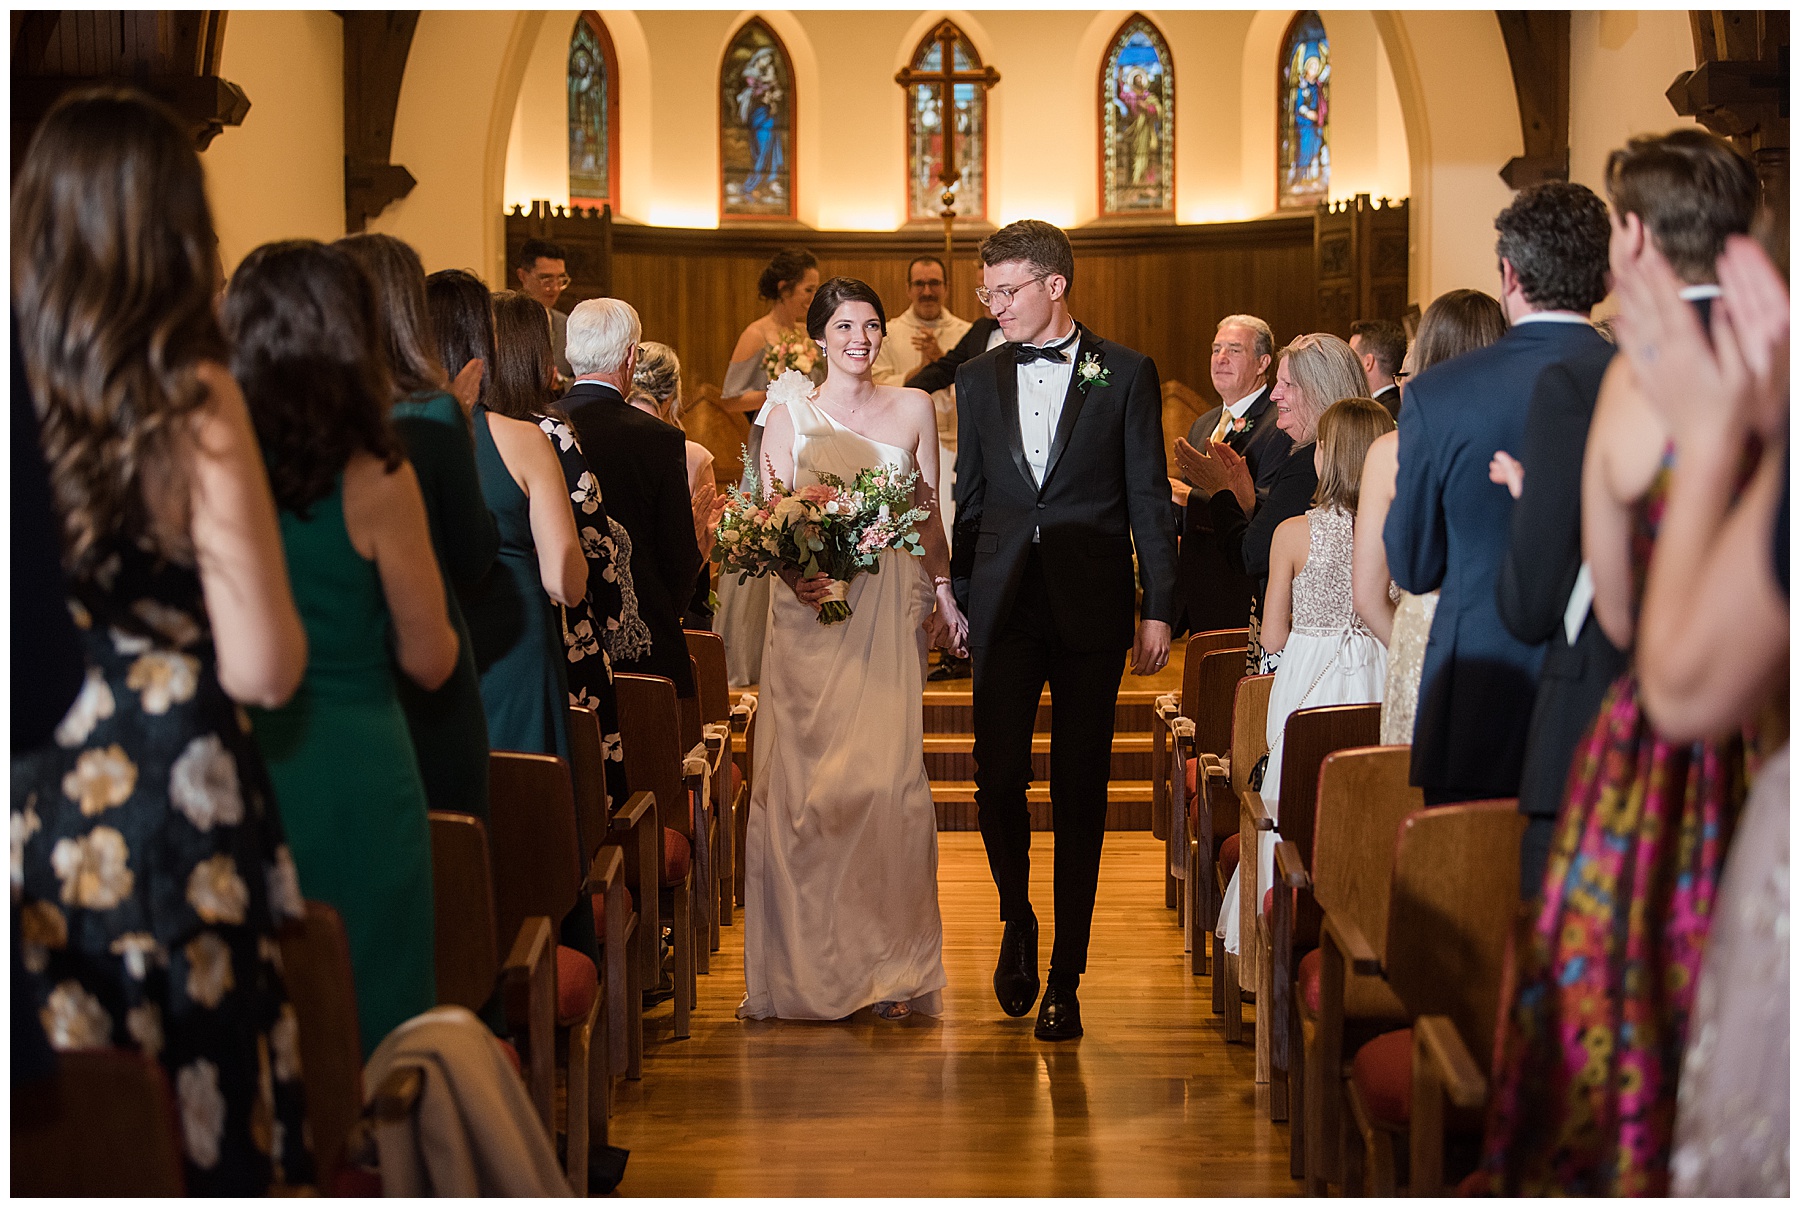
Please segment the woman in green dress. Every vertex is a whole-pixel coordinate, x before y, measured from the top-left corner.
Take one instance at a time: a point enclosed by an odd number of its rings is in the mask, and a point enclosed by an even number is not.
[[[552,754],[569,759],[567,662],[557,606],[576,607],[585,601],[588,571],[563,470],[549,438],[537,426],[532,410],[542,398],[520,399],[490,386],[487,399],[474,407],[476,458],[483,497],[499,528],[501,547],[494,571],[486,578],[479,598],[470,602],[468,617],[493,749]],[[504,361],[511,349],[500,346],[496,357]]]
[[[372,283],[386,334],[386,360],[394,400],[390,416],[418,479],[429,521],[432,547],[443,576],[448,613],[459,642],[458,662],[448,682],[430,692],[402,678],[400,692],[430,807],[488,817],[488,728],[461,599],[475,591],[494,563],[500,539],[481,496],[466,408],[472,407],[484,373],[471,359],[447,391],[420,258],[408,244],[385,234],[357,234],[336,244],[360,265]],[[490,328],[487,351],[476,355],[492,361]]]
[[[341,251],[307,240],[259,247],[233,273],[223,318],[234,345],[232,371],[244,388],[278,508],[283,547],[311,653],[302,687],[284,707],[253,712],[255,735],[269,769],[305,896],[334,905],[346,922],[355,977],[362,1051],[367,1056],[395,1026],[435,1005],[433,889],[426,798],[392,667],[426,691],[440,687],[455,669],[458,652],[417,480],[385,415],[388,386],[383,357],[371,338],[381,330],[371,285],[352,259]]]

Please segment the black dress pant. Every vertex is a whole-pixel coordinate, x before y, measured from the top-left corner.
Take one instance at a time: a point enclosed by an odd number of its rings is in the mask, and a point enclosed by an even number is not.
[[[1061,642],[1052,618],[1040,557],[1033,547],[1012,610],[990,644],[972,650],[976,777],[979,824],[1000,898],[1000,917],[1008,922],[1030,916],[1029,883],[1031,828],[1027,794],[1032,772],[1031,745],[1040,695],[1047,682],[1052,698],[1050,781],[1055,848],[1054,887],[1055,933],[1050,975],[1077,976],[1084,972],[1106,818],[1115,706],[1125,662],[1125,650],[1074,651]]]

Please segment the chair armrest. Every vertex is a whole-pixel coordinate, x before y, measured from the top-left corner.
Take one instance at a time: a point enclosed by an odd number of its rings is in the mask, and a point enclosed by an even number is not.
[[[1358,975],[1377,976],[1381,974],[1381,964],[1371,945],[1355,923],[1344,915],[1326,912],[1324,927],[1331,935],[1342,952],[1352,972]]]
[[[1284,841],[1278,843],[1275,850],[1275,863],[1276,873],[1282,883],[1289,888],[1296,889],[1309,888],[1310,878],[1301,858],[1297,845],[1290,841]]]
[[[368,1108],[376,1120],[386,1123],[404,1120],[412,1113],[423,1090],[424,1076],[420,1067],[408,1065],[391,1069],[371,1098]]]
[[[628,832],[637,826],[655,807],[654,795],[647,791],[639,791],[632,794],[623,807],[615,812],[610,823],[610,829],[615,835]]]
[[[527,1051],[526,1082],[535,1108],[548,1131],[554,1136],[556,965],[553,933],[548,917],[534,915],[523,922],[501,969],[502,997],[505,1015],[516,1036],[524,1035]]]
[[[1240,798],[1242,809],[1251,821],[1254,828],[1259,831],[1274,831],[1275,823],[1268,813],[1259,792],[1248,789]]]
[[[553,934],[548,918],[537,916],[524,920],[502,965],[501,976],[509,981],[522,976],[529,977],[542,963],[553,955]]]
[[[1195,723],[1188,718],[1177,715],[1170,724],[1170,729],[1177,741],[1185,741],[1191,744],[1195,735]]]
[[[729,723],[723,722],[703,724],[703,742],[709,752],[714,752],[724,749],[729,743],[730,727]]]
[[[704,777],[710,770],[711,766],[705,742],[698,743],[683,756],[682,775],[687,778]]]
[[[1487,1082],[1449,1017],[1440,1015],[1419,1016],[1414,1022],[1414,1060],[1430,1062],[1450,1102],[1460,1109],[1481,1109],[1487,1100]]]
[[[1179,714],[1179,693],[1166,693],[1157,697],[1153,704],[1153,712],[1158,719],[1166,723]]]
[[[1229,784],[1230,778],[1229,757],[1222,758],[1210,753],[1203,753],[1198,756],[1200,773],[1204,779],[1217,781],[1223,784]]]
[[[757,710],[758,697],[746,693],[740,696],[736,703],[732,706],[730,723],[731,729],[735,732],[741,733],[746,729]]]
[[[624,867],[624,854],[621,848],[615,845],[605,845],[597,852],[590,867],[588,877],[588,888],[595,893],[603,893],[614,883],[622,878]]]

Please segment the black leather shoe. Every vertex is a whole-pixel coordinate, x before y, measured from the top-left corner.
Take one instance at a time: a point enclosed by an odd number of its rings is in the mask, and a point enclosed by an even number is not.
[[[1045,1041],[1059,1041],[1075,1039],[1083,1034],[1078,1000],[1075,990],[1052,985],[1045,991],[1034,1031],[1036,1038]]]
[[[1037,921],[1033,918],[1025,921],[1009,921],[1005,923],[999,957],[993,979],[994,988],[999,1004],[1009,1016],[1020,1017],[1029,1012],[1036,1000],[1040,984],[1037,972],[1037,950],[1038,930]]]

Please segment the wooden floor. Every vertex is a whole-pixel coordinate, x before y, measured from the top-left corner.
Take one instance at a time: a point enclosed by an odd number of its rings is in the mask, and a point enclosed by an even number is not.
[[[1080,990],[1086,1037],[1054,1046],[1032,1038],[1033,1017],[1007,1019],[995,1003],[990,983],[1000,932],[995,894],[978,833],[941,833],[939,882],[948,980],[943,1017],[889,1024],[863,1011],[846,1023],[743,1022],[733,1016],[743,992],[741,925],[725,929],[686,1042],[671,1039],[669,1005],[651,1014],[643,1082],[620,1084],[609,1139],[631,1151],[623,1196],[902,1196],[1293,1195],[1300,1188],[1287,1174],[1287,1131],[1256,1110],[1250,1047],[1226,1045],[1210,1004],[1209,982],[1187,974],[1174,914],[1162,906],[1161,844],[1144,831],[1107,833],[1089,965]],[[1033,900],[1043,924],[1040,961],[1046,966],[1051,943],[1050,834],[1034,835]]]

